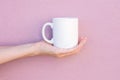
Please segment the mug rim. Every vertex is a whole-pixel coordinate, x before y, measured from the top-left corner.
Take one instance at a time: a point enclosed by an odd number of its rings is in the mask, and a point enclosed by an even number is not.
[[[78,17],[55,17],[57,18],[53,18],[53,20],[58,19],[78,19]]]

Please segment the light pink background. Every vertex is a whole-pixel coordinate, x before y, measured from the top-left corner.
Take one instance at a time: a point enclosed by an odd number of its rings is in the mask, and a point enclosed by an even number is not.
[[[68,57],[61,59],[54,58],[52,57],[40,56],[21,59],[14,61],[1,65],[0,66],[0,80],[120,80],[120,25],[120,0],[0,0],[0,45],[13,45],[39,41],[42,39],[41,36],[41,30],[42,26],[45,22],[50,21],[54,17],[65,17],[63,16],[79,17],[79,35],[82,36],[86,36],[88,37],[88,41],[86,45],[84,47],[79,54]]]

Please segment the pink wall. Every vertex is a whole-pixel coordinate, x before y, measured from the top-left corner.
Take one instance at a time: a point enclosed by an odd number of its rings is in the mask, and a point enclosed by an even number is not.
[[[0,0],[0,45],[11,45],[20,44],[38,41],[42,39],[41,36],[41,28],[44,23],[51,20],[51,18],[55,17],[72,16],[79,17],[80,23],[79,29],[80,33],[81,34],[78,35],[83,36],[83,35],[88,37],[88,41],[87,43],[79,54],[71,56],[66,58],[60,59],[49,57],[44,56],[40,56],[28,58],[21,59],[7,63],[7,64],[0,65],[0,80],[120,80],[120,35],[119,37],[120,31],[120,0]]]

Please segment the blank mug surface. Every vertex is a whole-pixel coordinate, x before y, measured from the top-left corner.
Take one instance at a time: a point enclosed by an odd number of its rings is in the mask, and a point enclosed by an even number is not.
[[[53,40],[54,44],[53,42],[54,46],[61,48],[70,48],[75,47],[78,43],[78,19],[74,18],[54,18],[53,21]]]

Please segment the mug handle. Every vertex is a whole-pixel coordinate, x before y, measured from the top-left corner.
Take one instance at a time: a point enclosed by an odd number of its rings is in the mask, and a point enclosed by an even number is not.
[[[47,24],[46,22],[43,26],[42,31],[42,36],[45,41],[51,44],[53,44],[53,37],[50,41],[45,35],[45,31],[46,27],[48,27],[49,26],[52,30],[53,28],[53,24],[49,22]]]

